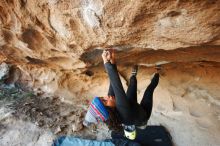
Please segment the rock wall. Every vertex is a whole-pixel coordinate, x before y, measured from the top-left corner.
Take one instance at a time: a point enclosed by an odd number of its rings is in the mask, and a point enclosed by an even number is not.
[[[219,89],[220,55],[220,0],[191,0],[187,1],[181,0],[172,0],[168,1],[160,0],[129,0],[125,1],[119,0],[115,1],[105,0],[42,0],[38,1],[32,0],[1,0],[0,5],[0,61],[11,65],[9,77],[6,83],[33,89],[39,95],[44,94],[45,96],[54,95],[59,96],[63,101],[71,103],[78,103],[85,98],[90,99],[96,95],[105,95],[108,88],[108,80],[102,64],[101,55],[102,47],[115,47],[117,55],[117,61],[119,65],[119,70],[125,89],[128,83],[130,71],[130,67],[134,64],[140,65],[140,72],[138,75],[139,85],[138,92],[140,99],[149,81],[150,77],[154,72],[153,67],[156,64],[162,64],[163,70],[159,86],[155,93],[155,100],[153,113],[150,124],[163,124],[170,130],[176,145],[219,145],[220,126],[219,122],[220,118],[220,93]]]

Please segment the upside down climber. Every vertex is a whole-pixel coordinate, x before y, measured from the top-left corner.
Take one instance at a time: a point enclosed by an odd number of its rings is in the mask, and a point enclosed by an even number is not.
[[[150,83],[146,89],[140,104],[137,101],[137,81],[136,76],[138,71],[138,67],[137,65],[133,67],[129,85],[126,93],[125,93],[117,70],[117,66],[115,60],[115,52],[113,49],[103,50],[102,56],[103,62],[109,78],[110,79],[110,83],[109,87],[108,96],[103,98],[97,97],[91,102],[90,107],[87,113],[85,118],[84,125],[89,125],[89,123],[93,123],[97,124],[100,121],[104,122],[108,120],[109,116],[108,111],[106,107],[116,108],[124,130],[124,136],[129,139],[132,140],[139,136],[137,131],[145,129],[147,127],[147,123],[151,115],[153,103],[153,93],[159,82],[159,72],[155,73]]]

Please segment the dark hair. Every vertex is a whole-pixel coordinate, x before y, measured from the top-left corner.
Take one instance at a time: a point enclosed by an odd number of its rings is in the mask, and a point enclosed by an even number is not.
[[[106,122],[108,126],[109,129],[111,130],[118,131],[123,130],[123,127],[121,125],[122,123],[119,115],[116,108],[107,107],[107,109],[109,113],[109,118]]]

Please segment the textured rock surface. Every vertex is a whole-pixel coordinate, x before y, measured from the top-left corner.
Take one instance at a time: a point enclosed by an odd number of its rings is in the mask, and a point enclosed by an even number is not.
[[[113,47],[117,49],[117,61],[119,65],[119,69],[125,89],[128,81],[130,71],[129,67],[134,64],[139,64],[141,67],[138,75],[139,85],[139,93],[140,98],[149,81],[150,77],[154,72],[152,68],[155,64],[162,64],[163,70],[161,81],[158,88],[155,92],[155,99],[153,115],[150,121],[151,124],[163,124],[170,130],[176,145],[220,145],[219,137],[220,135],[220,93],[219,89],[220,55],[220,0],[192,0],[188,1],[180,0],[172,0],[168,1],[160,0],[129,0],[125,1],[119,0],[115,1],[105,0],[42,0],[38,1],[32,0],[1,0],[0,5],[0,63],[4,62],[11,65],[9,77],[5,83],[18,85],[25,88],[32,88],[37,94],[46,96],[53,95],[60,97],[62,101],[72,103],[79,103],[84,99],[90,99],[96,95],[105,95],[108,88],[108,80],[103,68],[100,55],[102,51],[101,47]]]

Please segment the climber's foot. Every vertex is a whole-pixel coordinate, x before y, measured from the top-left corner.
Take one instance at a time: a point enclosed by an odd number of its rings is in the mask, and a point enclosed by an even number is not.
[[[155,65],[156,72],[159,73],[160,73],[161,69],[162,71],[162,66],[160,65]]]
[[[138,65],[134,65],[132,68],[132,74],[131,72],[132,76],[136,76],[138,71]]]
[[[156,73],[161,74],[159,75],[164,76],[165,74],[164,70],[162,66],[163,65],[155,65]]]

